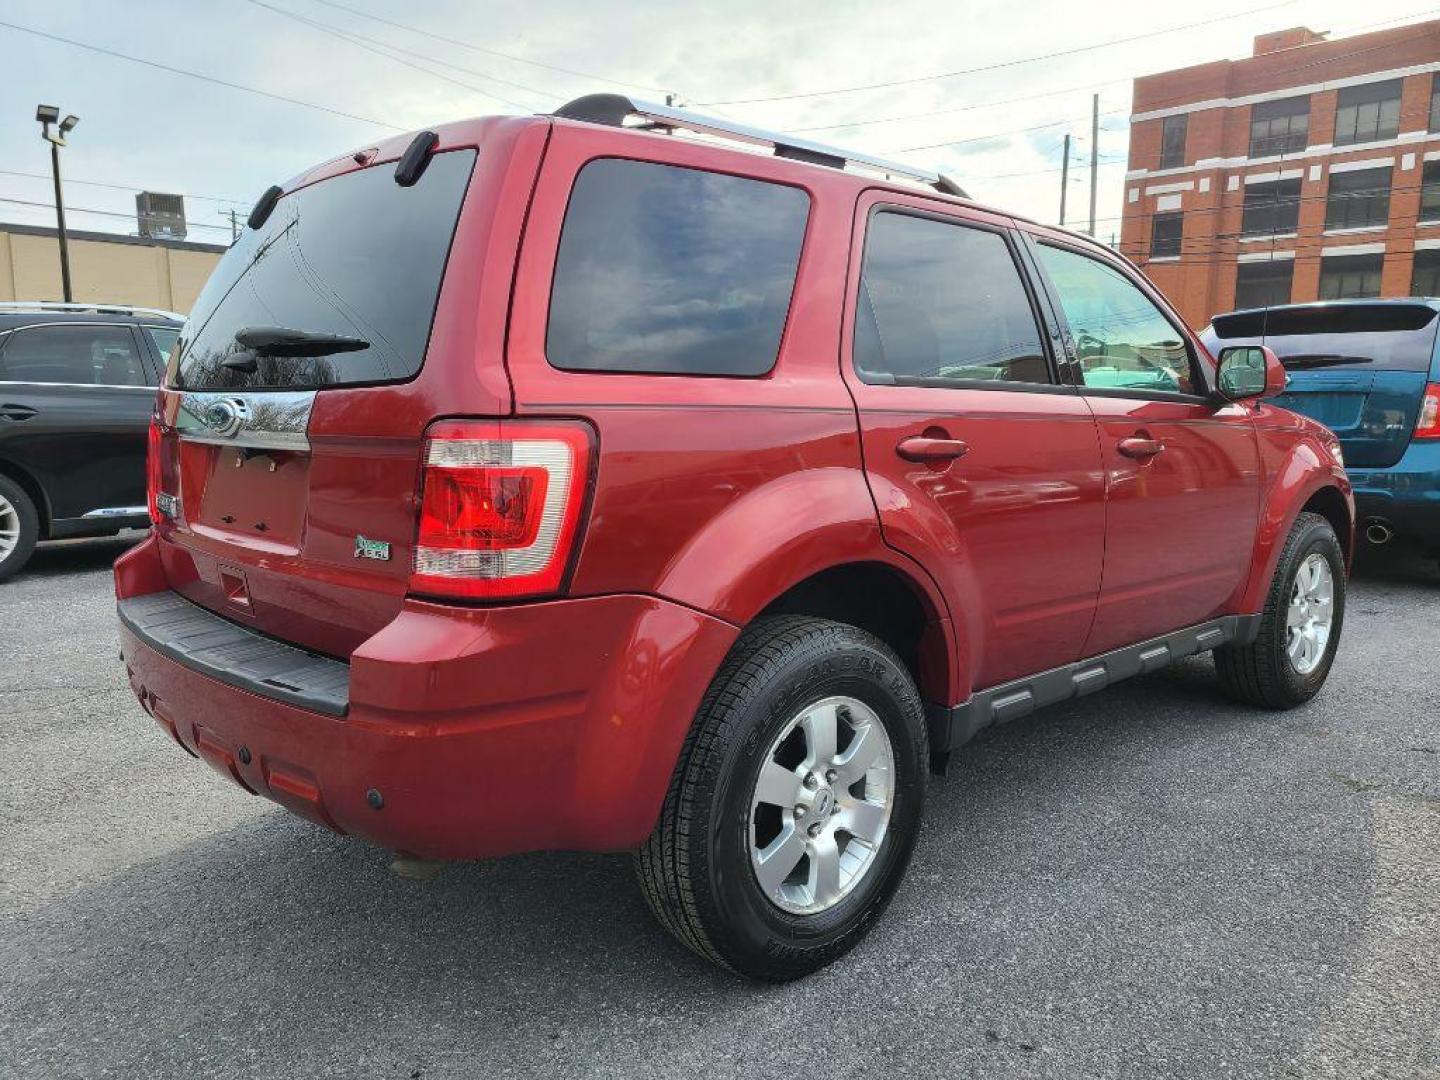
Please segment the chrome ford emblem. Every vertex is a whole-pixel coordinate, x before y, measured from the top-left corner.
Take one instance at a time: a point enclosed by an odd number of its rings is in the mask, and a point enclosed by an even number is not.
[[[209,404],[202,417],[205,424],[215,434],[227,437],[232,437],[239,432],[249,415],[249,409],[243,399],[235,398],[217,398]]]

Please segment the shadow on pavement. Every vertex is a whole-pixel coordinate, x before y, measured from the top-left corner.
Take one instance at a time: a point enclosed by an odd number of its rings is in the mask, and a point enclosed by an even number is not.
[[[121,555],[148,535],[145,531],[131,530],[112,537],[94,538],[44,542],[37,546],[29,562],[20,572],[20,576],[53,576],[70,573],[108,570]]]

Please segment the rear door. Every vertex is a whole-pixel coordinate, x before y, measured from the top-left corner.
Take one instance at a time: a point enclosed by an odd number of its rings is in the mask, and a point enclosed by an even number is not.
[[[974,688],[981,689],[1078,659],[1093,617],[1100,580],[1104,527],[1103,480],[1094,419],[1073,389],[1059,385],[1041,303],[1021,269],[1021,256],[1007,218],[877,191],[861,198],[842,367],[859,410],[864,460],[887,543],[912,556],[941,583],[965,646]]]
[[[51,522],[143,514],[145,504],[145,435],[153,405],[155,377],[142,343],[130,325],[71,322],[20,326],[0,338],[0,454],[39,479],[47,497]]]
[[[1071,375],[1098,422],[1107,487],[1104,578],[1094,625],[1084,652],[1095,655],[1206,621],[1227,611],[1248,577],[1259,508],[1259,459],[1257,435],[1246,404],[1218,404],[1208,398],[1207,375],[1186,331],[1148,286],[1117,259],[1061,238],[1038,238],[1033,249],[1068,325],[1066,339]]]
[[[1439,320],[1433,307],[1421,302],[1342,302],[1236,313],[1217,317],[1205,336],[1213,352],[1230,345],[1265,344],[1273,348],[1288,371],[1287,390],[1274,403],[1322,422],[1340,437],[1347,464],[1360,467],[1389,467],[1401,459],[1414,429],[1434,351]]]
[[[397,183],[394,155],[405,148],[399,139],[377,153],[378,163],[358,167],[348,159],[320,169],[278,200],[268,218],[232,245],[203,291],[172,354],[162,397],[161,489],[172,512],[158,527],[169,585],[193,601],[283,639],[344,657],[397,614],[407,590],[416,526],[420,449],[426,427],[439,416],[502,416],[511,407],[502,353],[504,317],[520,225],[547,125],[533,121],[495,120],[442,140],[415,183]]]

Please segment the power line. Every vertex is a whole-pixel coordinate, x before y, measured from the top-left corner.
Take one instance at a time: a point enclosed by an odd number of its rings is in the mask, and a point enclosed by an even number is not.
[[[71,212],[131,220],[135,220],[134,215],[122,212],[70,206],[67,202],[65,209],[67,213]],[[0,203],[4,203],[47,210],[53,212],[55,203],[51,202],[43,202],[6,197],[0,197]],[[228,226],[222,226],[190,222],[189,227],[229,231]]]
[[[0,19],[1,27],[167,72],[336,116],[398,131],[406,131],[405,127],[370,117],[310,102],[151,60],[39,30]]]
[[[532,107],[487,90],[421,66],[391,54],[395,51],[522,90],[547,99],[554,97],[550,93],[474,70],[447,63],[442,60],[395,46],[282,9],[262,0],[249,0],[252,4],[321,32],[344,40],[351,44],[410,68],[491,98],[527,113],[534,111]]]
[[[102,188],[136,193],[155,189],[143,187],[70,178],[67,174],[63,183]],[[251,201],[213,195],[207,195],[181,192],[183,198],[233,204],[243,207],[251,205]],[[50,174],[33,173],[14,170],[0,169],[0,175],[5,175],[51,181]]]
[[[1013,59],[980,66],[935,74],[839,88],[742,99],[715,100],[695,103],[699,105],[728,105],[751,104],[830,96],[903,86],[973,74],[988,72],[1046,60],[1050,60],[1193,29],[1294,5],[1299,0],[1284,0],[1280,2],[1185,24],[1033,56]]]
[[[892,153],[909,152],[953,146],[1000,137],[1007,135],[1024,133],[1091,119],[1091,114],[1087,112],[1084,116],[1051,121],[1027,127],[1018,128],[982,135],[973,136],[954,140],[901,148],[887,152]],[[1123,114],[1128,110],[1118,109],[1105,112],[1099,115],[1108,116]]]
[[[372,14],[333,0],[315,0],[315,2],[399,29],[451,45],[585,79],[642,89],[657,94],[663,94],[668,91],[643,84],[623,81],[534,60],[482,46]]]

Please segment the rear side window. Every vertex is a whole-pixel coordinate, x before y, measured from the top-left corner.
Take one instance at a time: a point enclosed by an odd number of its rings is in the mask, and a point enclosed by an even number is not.
[[[179,336],[179,330],[174,328],[155,326],[146,326],[145,329],[150,335],[162,360],[167,359]]]
[[[1230,345],[1266,344],[1272,348],[1287,369],[1344,368],[1422,372],[1430,368],[1437,330],[1437,311],[1425,304],[1338,304],[1244,312],[1215,317],[1207,334],[1206,345],[1215,351]]]
[[[151,384],[130,329],[123,326],[93,326],[76,324],[33,327],[17,330],[4,339],[0,357],[0,381],[115,386],[145,386]]]
[[[564,221],[551,298],[545,353],[551,365],[562,370],[729,376],[761,376],[774,366],[792,294],[809,210],[809,197],[798,188],[675,166],[605,158],[585,165],[577,177]]]
[[[1049,371],[1030,301],[1005,238],[996,232],[894,212],[880,212],[870,218],[856,316],[854,359],[860,378],[870,383],[923,384],[990,382],[1048,383]]]
[[[413,377],[421,368],[455,226],[476,156],[475,151],[451,151],[435,155],[413,187],[397,185],[394,164],[381,164],[323,180],[282,197],[260,230],[246,229],[222,259],[203,290],[182,333],[178,361],[172,360],[167,380],[178,388],[316,388],[335,385],[399,381]],[[346,350],[317,355],[293,355],[306,346],[289,344],[290,355],[268,351],[255,357],[253,372],[224,366],[249,351],[236,340],[240,331],[263,327],[348,339]]]

